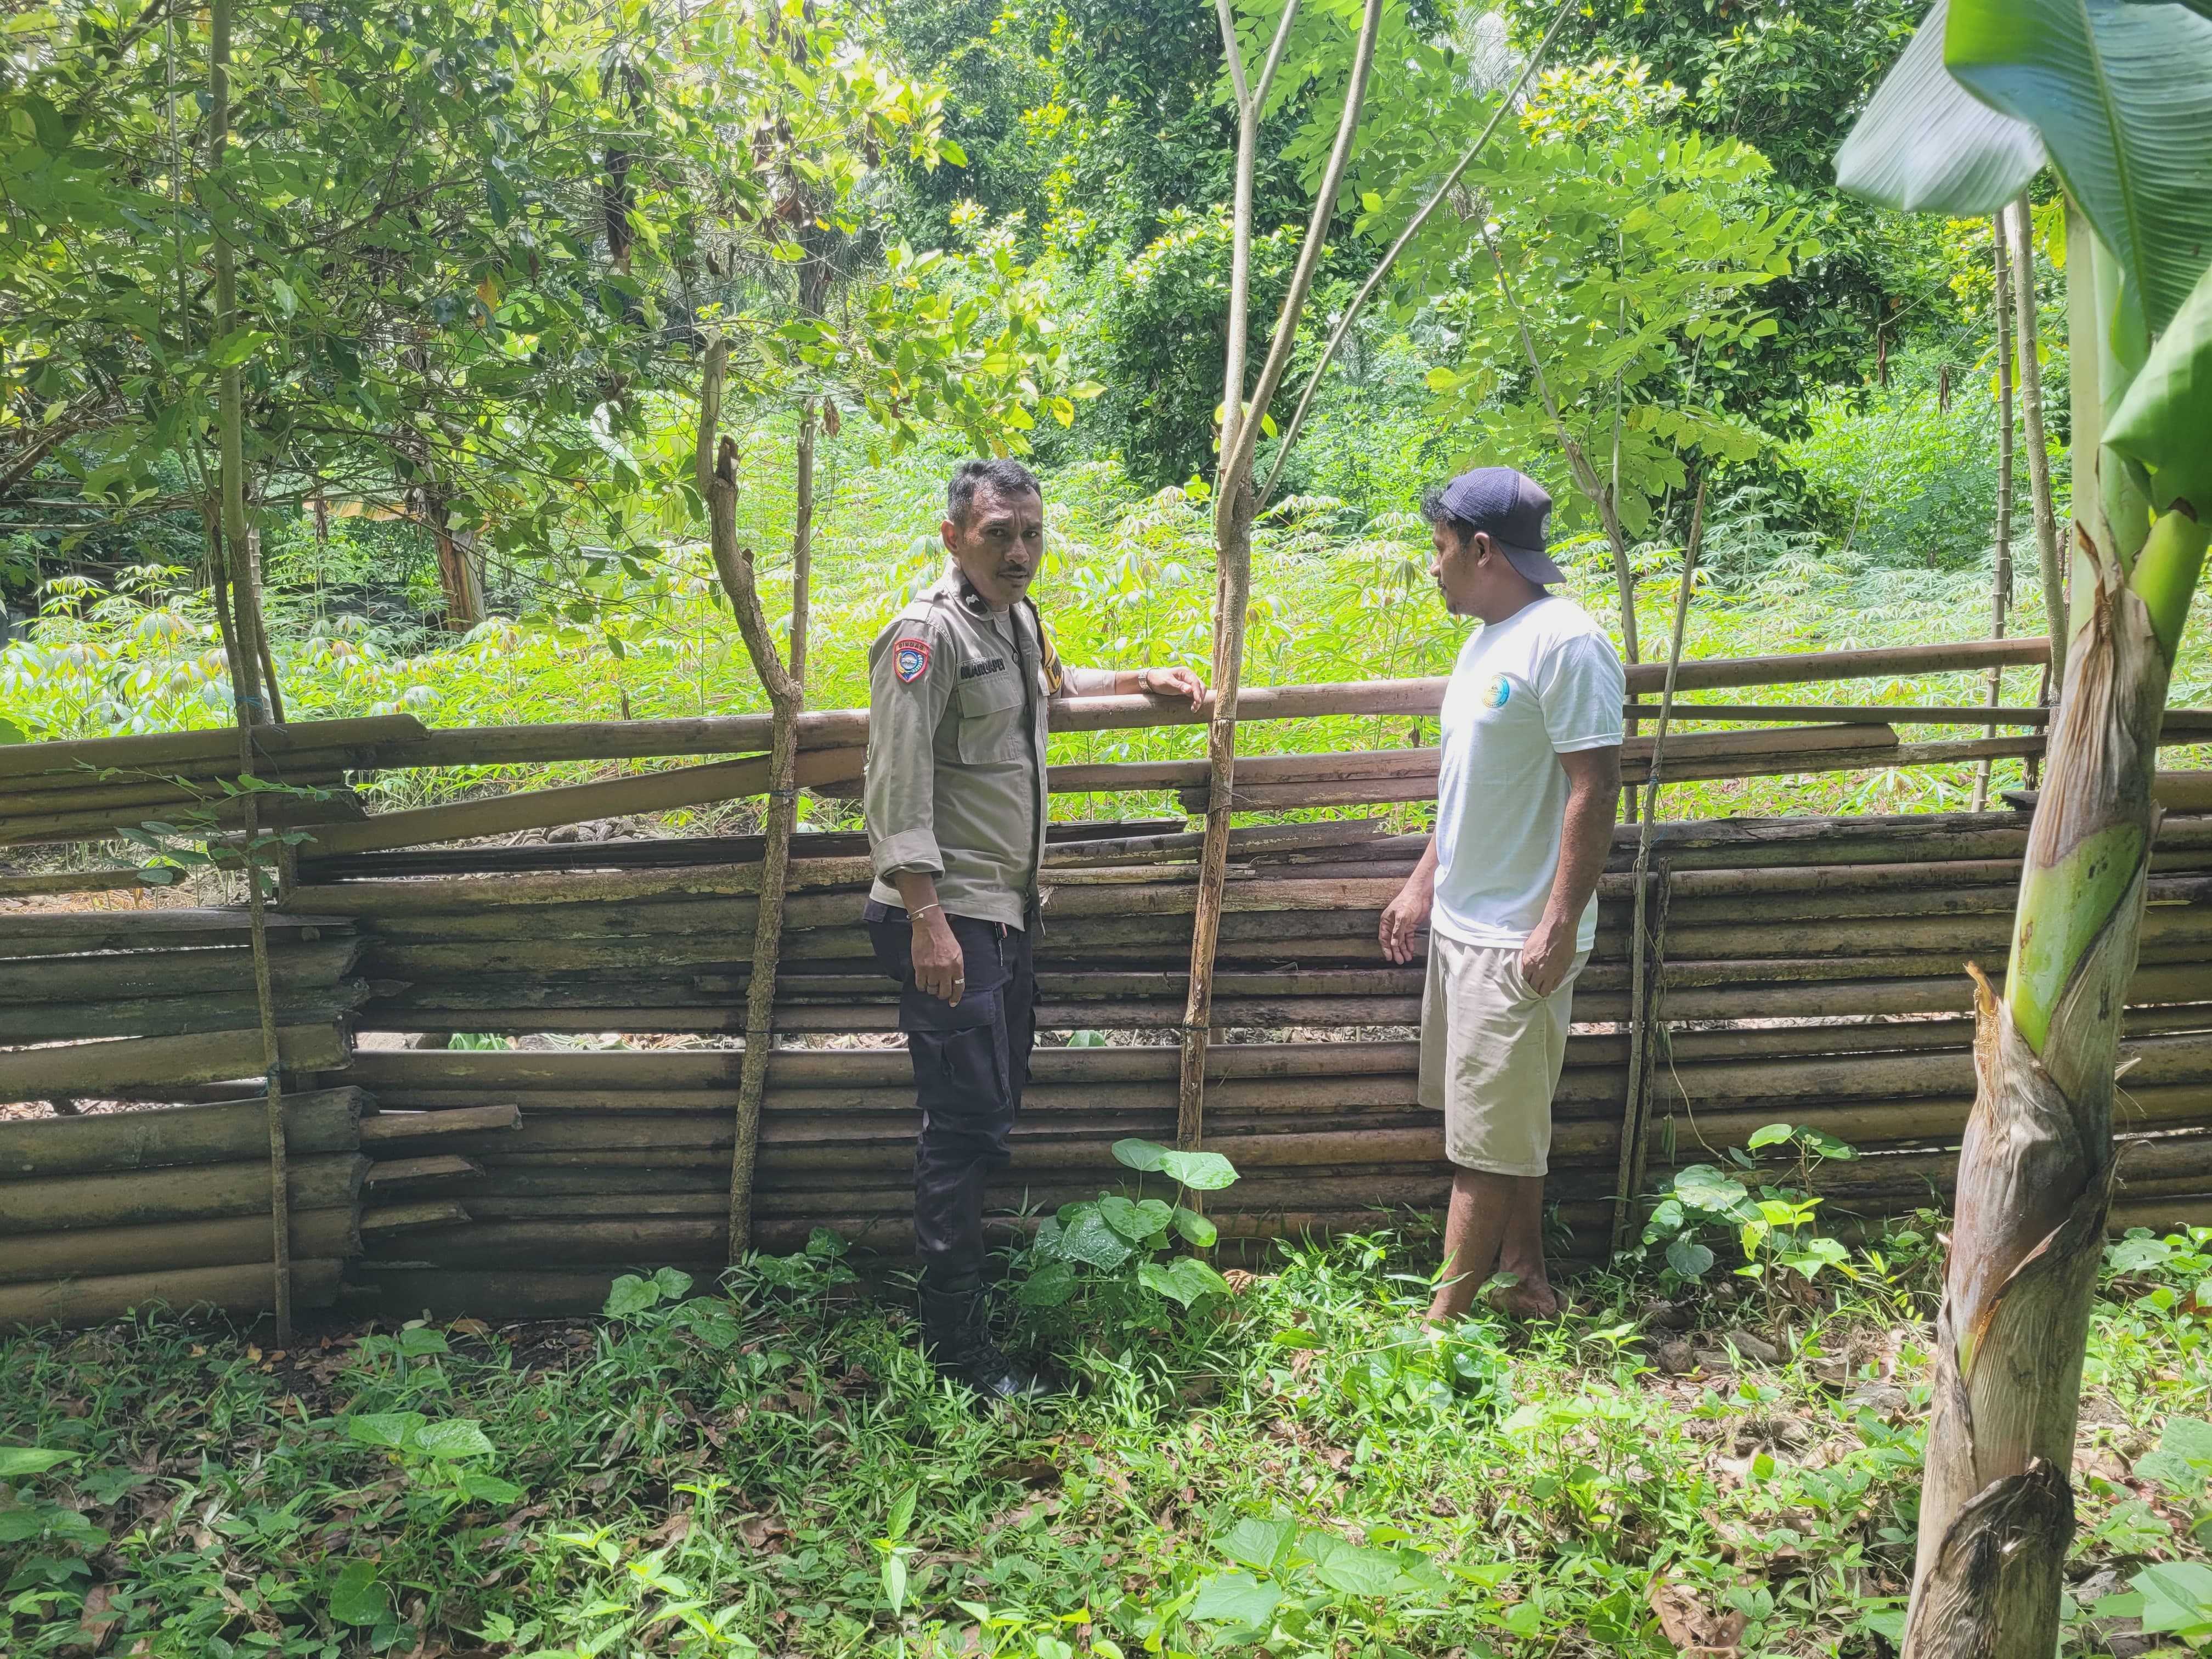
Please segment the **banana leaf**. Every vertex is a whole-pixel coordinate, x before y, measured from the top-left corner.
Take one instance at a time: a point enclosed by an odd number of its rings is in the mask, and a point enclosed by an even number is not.
[[[2212,258],[2212,20],[2183,5],[2124,0],[1951,0],[1944,38],[1944,63],[1957,82],[1993,107],[2033,125],[2063,182],[2120,263],[2154,335],[2166,328]]]
[[[1966,216],[1991,216],[2016,196],[2045,165],[2045,149],[2033,127],[1979,100],[1954,77],[1943,62],[1948,0],[1937,0],[1843,144],[1834,161],[1838,185],[1847,191],[1894,208]]]

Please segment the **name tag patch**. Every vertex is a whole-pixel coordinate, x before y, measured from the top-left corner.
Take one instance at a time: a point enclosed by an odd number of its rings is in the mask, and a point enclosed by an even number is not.
[[[962,665],[959,678],[964,681],[1002,672],[1006,668],[1006,661],[1003,656],[997,656]]]
[[[896,677],[901,683],[910,684],[920,679],[927,671],[930,660],[931,648],[929,643],[922,639],[909,636],[897,639],[894,644],[894,665]]]

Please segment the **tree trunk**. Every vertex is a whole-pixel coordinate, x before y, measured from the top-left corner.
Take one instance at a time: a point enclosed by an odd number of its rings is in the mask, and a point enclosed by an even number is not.
[[[1182,1024],[1177,1145],[1194,1148],[1202,1139],[1205,1063],[1208,1042],[1214,950],[1224,896],[1232,797],[1236,715],[1249,590],[1250,537],[1255,507],[1254,459],[1262,421],[1290,364],[1306,298],[1316,271],[1358,127],[1380,25],[1382,0],[1366,0],[1340,124],[1267,355],[1247,408],[1244,387],[1255,149],[1267,88],[1280,63],[1298,8],[1286,5],[1256,84],[1247,82],[1230,0],[1216,0],[1225,55],[1239,111],[1231,306],[1224,376],[1224,416],[1215,501],[1217,570],[1212,665],[1215,706],[1208,732],[1209,796],[1194,912],[1188,983]]]
[[[2155,744],[2172,660],[2205,552],[2206,527],[2185,501],[2154,517],[2140,480],[2100,439],[2130,379],[2111,338],[2120,299],[2118,265],[2070,208],[2069,277],[2075,400],[2075,635],[2026,851],[2005,991],[2001,1000],[1977,971],[1977,1099],[1963,1139],[1944,1302],[1936,1331],[1934,1389],[1905,1659],[2049,1655],[2056,1643],[2061,1577],[2073,1528],[2070,1483],[2081,1370],[2112,1185],[2114,1074],[2126,988],[2135,964],[2155,813],[2152,793]]]
[[[242,369],[234,362],[221,371],[218,390],[220,523],[222,566],[229,577],[235,608],[231,645],[237,711],[240,764],[243,772],[253,769],[252,728],[264,718],[256,688],[261,653],[245,486]],[[250,921],[252,964],[263,1042],[272,1239],[273,1307],[278,1342],[289,1346],[292,1340],[293,1291],[289,1192],[289,1157],[281,1064],[258,856],[258,798],[249,791],[243,798],[245,884]],[[230,101],[231,0],[214,0],[210,19],[209,174],[220,181],[227,166]],[[234,336],[238,327],[234,252],[227,182],[218,182],[213,221],[214,299],[218,338]]]
[[[775,990],[780,963],[786,884],[796,805],[797,722],[803,699],[799,684],[782,664],[760,601],[750,552],[738,546],[736,533],[736,444],[717,435],[727,358],[727,342],[718,337],[709,348],[702,387],[700,422],[695,457],[696,478],[708,518],[711,550],[747,651],[770,701],[774,716],[763,856],[746,1003],[744,1046],[740,1067],[728,1210],[728,1252],[733,1261],[750,1249],[753,1175],[773,1034]]]
[[[431,483],[419,490],[422,520],[434,538],[445,609],[445,626],[451,632],[465,632],[483,620],[482,599],[472,562],[463,538],[451,527],[451,508],[447,500]]]

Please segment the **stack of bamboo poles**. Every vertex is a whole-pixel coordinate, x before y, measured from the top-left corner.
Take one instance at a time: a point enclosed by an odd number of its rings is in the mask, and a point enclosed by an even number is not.
[[[172,1109],[0,1123],[0,1323],[94,1323],[160,1301],[180,1309],[204,1303],[234,1314],[259,1314],[275,1308],[267,1116],[263,1101],[252,1099]],[[287,1102],[292,1270],[295,1306],[329,1307],[337,1298],[343,1259],[358,1250],[358,1197],[368,1160],[360,1155],[362,1097],[349,1089],[302,1094]]]
[[[0,750],[0,845],[109,838],[120,829],[203,814],[213,827],[234,828],[242,821],[236,787],[242,774],[236,728],[21,745]],[[264,793],[258,802],[263,823],[276,826],[331,823],[365,817],[359,800],[345,785],[346,774],[377,766],[382,747],[428,736],[418,720],[404,714],[255,727],[253,778],[313,793],[296,795]]]
[[[0,1044],[52,1043],[68,1039],[137,1038],[88,1049],[0,1050],[0,1099],[91,1097],[140,1085],[212,1081],[259,1073],[259,1019],[247,917],[230,908],[53,910],[0,915]],[[349,918],[310,915],[288,915],[269,926],[271,974],[280,1023],[314,1049],[299,1063],[315,1070],[343,1062],[337,1024],[365,1001],[368,986],[354,973],[364,945]]]
[[[0,1121],[0,1324],[93,1324],[158,1304],[254,1316],[276,1308],[267,1102],[253,1097],[160,1109]],[[456,1180],[481,1176],[483,1167],[452,1150],[457,1144],[493,1144],[520,1121],[511,1103],[441,1113],[380,1112],[365,1092],[349,1086],[288,1094],[285,1102],[292,1305],[327,1308],[339,1297],[343,1261],[359,1253],[363,1237],[383,1243],[413,1229],[465,1224],[471,1213],[447,1191]]]
[[[1656,980],[1668,1045],[1654,1071],[1652,1180],[1784,1121],[1822,1128],[1867,1154],[1821,1172],[1840,1224],[1857,1225],[1942,1200],[1972,1091],[1966,961],[2002,962],[2026,824],[2014,814],[1875,819],[1751,821],[1660,826],[1656,866],[1668,889]],[[1372,1227],[1380,1211],[1436,1209],[1448,1184],[1437,1119],[1418,1107],[1414,1044],[1420,971],[1384,963],[1374,939],[1380,908],[1409,870],[1419,844],[1368,823],[1237,830],[1215,1017],[1244,1037],[1211,1048],[1205,1137],[1244,1174],[1211,1208],[1231,1241]],[[723,1259],[738,1054],[730,1050],[550,1053],[403,1051],[360,1054],[355,1074],[387,1105],[432,1115],[503,1103],[522,1110],[522,1129],[493,1142],[455,1141],[483,1170],[453,1187],[472,1222],[413,1232],[356,1269],[393,1304],[515,1313],[588,1306],[615,1271],[668,1261],[708,1269]],[[724,1029],[749,951],[742,867],[342,883],[301,895],[318,909],[351,906],[370,942],[370,972],[426,975],[381,984],[363,1018],[405,1029]],[[1109,1150],[1123,1135],[1170,1139],[1176,1127],[1176,1050],[1143,1036],[1173,1024],[1182,1007],[1196,836],[1103,836],[1054,848],[1038,961],[1046,1029],[1128,1032],[1138,1045],[1041,1048],[1000,1206],[1044,1209],[1127,1179]],[[2174,817],[2164,827],[2131,1016],[2130,1127],[2147,1140],[2128,1165],[2120,1220],[2185,1221],[2212,1208],[2212,819]],[[817,1225],[896,1252],[910,1243],[911,1077],[899,1049],[782,1047],[771,1061],[754,1187],[755,1243],[790,1249]],[[1624,835],[1601,890],[1600,944],[1578,987],[1551,1192],[1583,1261],[1604,1251],[1627,1096],[1628,989],[1629,839]],[[799,862],[776,1017],[780,1031],[888,1030],[896,1010],[855,924],[863,872],[836,859]]]

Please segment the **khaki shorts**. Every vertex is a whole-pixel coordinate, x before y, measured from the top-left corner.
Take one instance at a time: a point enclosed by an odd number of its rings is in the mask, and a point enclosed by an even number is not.
[[[1565,981],[1547,996],[1538,998],[1528,987],[1520,966],[1520,948],[1468,945],[1431,932],[1423,1001],[1418,1098],[1422,1106],[1444,1113],[1446,1156],[1455,1166],[1500,1175],[1528,1177],[1546,1174],[1552,1135],[1552,1102],[1563,1068],[1575,980],[1589,953],[1578,953]]]

